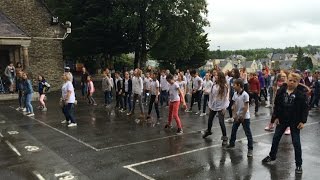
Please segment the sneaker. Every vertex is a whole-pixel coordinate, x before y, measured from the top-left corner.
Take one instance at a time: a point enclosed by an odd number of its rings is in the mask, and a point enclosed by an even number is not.
[[[224,121],[228,123],[233,123],[234,121],[234,119],[233,118],[229,118]]]
[[[36,115],[34,113],[30,113],[26,115],[29,117],[32,117]]]
[[[273,131],[274,127],[274,124],[273,123],[269,123],[264,129],[264,130],[269,131]]]
[[[21,109],[23,108],[19,107],[15,109],[18,111],[23,110]]]
[[[65,120],[61,121],[62,124],[66,124],[66,123],[70,124],[72,122],[70,121]]]
[[[248,150],[247,157],[253,157],[253,150]]]
[[[70,127],[76,127],[77,125],[77,123],[71,123],[67,126]]]
[[[192,112],[192,109],[186,109],[185,112],[190,113]]]
[[[275,161],[275,159],[274,159],[269,156],[265,157],[262,161],[262,163],[270,163]]]
[[[26,115],[30,114],[30,112],[23,112],[24,115]]]
[[[161,124],[159,120],[157,120],[155,124],[158,125],[160,125]]]
[[[210,135],[212,135],[212,132],[207,130],[208,131],[205,131],[204,135],[201,137],[205,138]]]
[[[40,111],[45,112],[47,111],[47,108],[44,108]]]
[[[134,113],[130,112],[126,114],[128,115],[126,116],[129,116],[134,115],[132,114]]]
[[[232,149],[236,147],[235,146],[234,144],[230,144],[229,145],[228,144],[226,148],[228,149]]]
[[[228,145],[228,137],[226,136],[222,136],[221,138],[222,142],[222,146],[224,146]]]
[[[182,135],[183,134],[183,130],[180,128],[178,128],[176,134],[177,135]]]
[[[194,114],[199,115],[200,113],[200,111],[198,111]]]
[[[171,129],[172,127],[172,125],[170,125],[166,124],[164,128],[165,129]]]
[[[295,173],[298,174],[302,174],[303,172],[302,167],[300,166],[296,166]]]
[[[285,131],[285,135],[290,135],[291,133],[290,127],[288,127]]]
[[[93,106],[97,106],[96,102],[95,104],[94,102]]]
[[[202,113],[201,112],[200,117],[206,116],[206,113]]]
[[[22,111],[25,112],[27,111],[26,108],[23,108]]]

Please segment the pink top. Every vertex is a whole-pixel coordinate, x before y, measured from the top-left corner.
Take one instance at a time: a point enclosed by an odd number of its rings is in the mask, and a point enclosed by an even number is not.
[[[92,81],[88,81],[90,82],[87,82],[88,93],[94,93],[95,91],[94,85]]]

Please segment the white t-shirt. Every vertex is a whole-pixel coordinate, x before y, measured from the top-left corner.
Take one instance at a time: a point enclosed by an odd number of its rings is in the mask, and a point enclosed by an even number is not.
[[[243,114],[244,105],[245,103],[249,103],[249,97],[248,93],[243,90],[241,94],[237,94],[239,93],[235,92],[232,99],[234,101],[235,109],[236,107],[236,112],[237,116],[239,116]],[[250,119],[250,116],[249,107],[245,115],[246,116],[242,118],[246,119]]]
[[[152,78],[148,77],[150,78],[145,78],[144,81],[145,88],[146,90],[150,90],[151,87],[150,87],[152,80]]]
[[[75,101],[75,97],[74,88],[71,81],[68,81],[64,83],[61,90],[62,90],[62,98],[65,99],[66,99],[67,95],[67,92],[70,91],[71,93],[69,98],[67,102],[68,103],[74,103]]]
[[[203,82],[203,80],[198,76],[196,76],[193,80],[193,90],[198,90],[196,91],[201,90]],[[199,86],[199,82],[200,80],[200,84]]]
[[[179,83],[179,87],[183,92],[187,91],[185,90],[186,82],[184,81],[179,81],[181,82],[177,81],[178,85]]]
[[[169,84],[169,101],[171,102],[180,101],[179,90],[178,92],[179,86],[180,85],[176,82],[172,84]]]
[[[136,94],[141,95],[143,91],[143,82],[141,77],[136,77],[135,75],[132,79],[132,88],[133,94]]]
[[[129,79],[124,79],[124,88],[125,92],[128,92],[129,88]]]
[[[209,99],[208,106],[211,110],[216,111],[220,111],[226,109],[229,105],[230,101],[229,100],[229,93],[228,86],[226,83],[224,95],[222,96],[219,95],[219,89],[220,89],[219,85],[214,85],[211,89],[209,96]]]
[[[150,84],[150,91],[151,95],[157,95],[156,93],[158,88],[160,87],[160,84],[158,80],[154,81],[153,79]],[[160,94],[160,89],[158,92],[158,95]]]
[[[166,79],[166,76],[162,76],[161,74],[160,81],[160,86],[162,91],[168,91],[169,89],[169,84]]]
[[[209,94],[213,85],[213,82],[210,80],[206,81],[208,80],[204,80],[203,85],[203,90],[204,94]]]

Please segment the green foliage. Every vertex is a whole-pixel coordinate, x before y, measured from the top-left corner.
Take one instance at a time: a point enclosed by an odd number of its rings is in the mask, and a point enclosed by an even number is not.
[[[64,42],[64,55],[73,57],[94,56],[98,54],[103,54],[110,62],[114,56],[119,56],[124,53],[135,52],[134,66],[140,66],[145,63],[149,54],[155,59],[161,59],[163,63],[171,63],[175,64],[179,61],[187,61],[193,59],[200,64],[205,61],[208,49],[207,41],[207,36],[203,34],[203,27],[209,24],[204,16],[207,14],[207,5],[205,0],[167,0],[163,1],[153,0],[66,0],[62,1],[50,0],[46,0],[47,3],[59,17],[62,22],[68,20],[72,22],[72,33]]]

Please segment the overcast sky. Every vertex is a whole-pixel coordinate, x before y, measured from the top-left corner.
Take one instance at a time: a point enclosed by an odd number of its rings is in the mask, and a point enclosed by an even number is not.
[[[206,28],[210,42],[210,50],[216,50],[218,45],[223,50],[248,49],[269,47],[278,48],[282,48],[296,45],[301,46],[305,46],[309,44],[314,45],[320,45],[320,0],[234,0],[207,0],[208,4],[208,19],[211,25]]]

